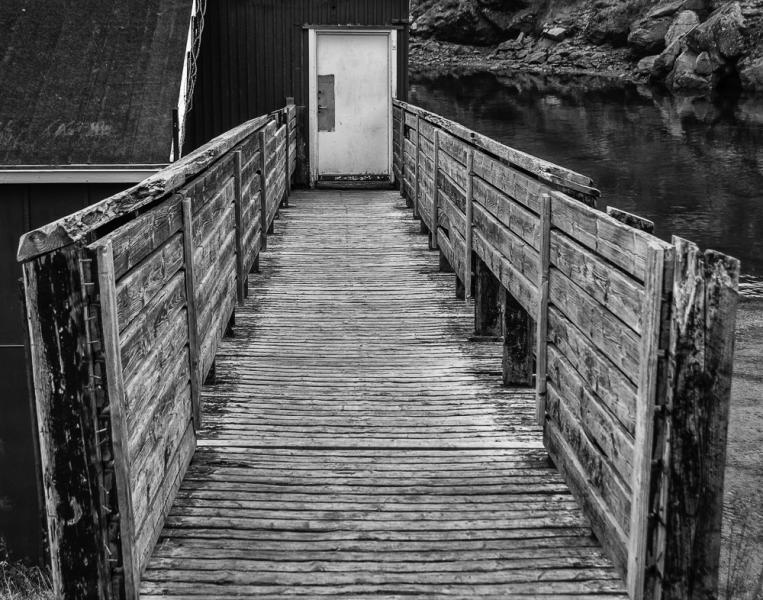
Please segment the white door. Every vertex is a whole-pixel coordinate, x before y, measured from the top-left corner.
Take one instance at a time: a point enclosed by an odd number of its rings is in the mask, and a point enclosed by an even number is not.
[[[314,136],[313,153],[314,176],[320,179],[344,178],[353,179],[388,179],[391,172],[391,103],[394,90],[394,69],[393,65],[394,37],[391,32],[319,32],[315,34],[314,59],[311,86],[311,130]]]

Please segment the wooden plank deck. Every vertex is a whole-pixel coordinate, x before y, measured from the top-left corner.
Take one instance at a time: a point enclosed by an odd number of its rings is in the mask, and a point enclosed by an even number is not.
[[[205,425],[198,449],[143,578],[142,598],[308,597],[313,598],[578,598],[625,598],[622,580],[591,534],[585,518],[544,451],[531,391],[501,387],[501,347],[495,343],[472,341],[473,307],[454,298],[453,276],[438,272],[438,258],[396,192],[357,192],[302,192],[293,194],[261,259],[262,273],[250,276],[250,298],[237,311],[235,337],[224,339],[217,360],[217,383],[203,389]]]

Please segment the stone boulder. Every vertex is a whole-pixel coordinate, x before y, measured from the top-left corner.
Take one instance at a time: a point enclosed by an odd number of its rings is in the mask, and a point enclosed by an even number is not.
[[[487,45],[503,41],[506,37],[499,28],[483,16],[479,5],[473,0],[445,0],[429,6],[414,22],[411,27],[411,32],[415,35],[434,38],[439,40],[464,44]]]
[[[739,62],[738,67],[738,71],[741,85],[746,90],[759,93],[763,93],[763,56],[759,56],[755,58],[748,56]]]
[[[687,49],[680,54],[676,60],[673,68],[667,79],[668,86],[675,91],[705,94],[710,92],[713,87],[712,75],[708,76],[699,74],[695,70],[698,56],[694,51]]]
[[[736,59],[746,50],[748,40],[745,20],[739,2],[735,1],[723,6],[710,15],[708,19],[687,33],[685,39],[688,47],[697,53],[705,51],[727,59]]]
[[[652,66],[651,74],[651,78],[657,81],[663,80],[672,70],[678,57],[684,50],[682,40],[679,38],[671,43],[655,60]]]
[[[642,58],[637,64],[637,71],[644,75],[650,75],[654,68],[654,64],[659,57],[657,55],[653,55]]]
[[[647,55],[659,53],[665,48],[665,38],[674,19],[670,16],[664,16],[656,18],[646,17],[633,22],[630,27],[630,32],[627,39],[628,44],[636,55]]]
[[[609,43],[616,46],[624,46],[627,42],[631,24],[641,11],[643,3],[632,0],[598,0],[594,6],[594,11],[585,29],[585,35],[588,40],[595,44]]]
[[[683,37],[700,23],[697,13],[691,10],[683,10],[674,17],[668,30],[665,36],[665,46],[667,47],[677,40]]]

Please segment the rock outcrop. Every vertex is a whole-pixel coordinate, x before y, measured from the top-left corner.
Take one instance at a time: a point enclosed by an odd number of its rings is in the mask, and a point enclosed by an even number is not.
[[[712,92],[725,82],[738,81],[744,89],[763,92],[763,0],[412,0],[411,30],[414,40],[429,40],[485,48],[486,56],[497,62],[525,65],[532,69],[549,70],[581,70],[611,69],[632,77],[642,77],[664,83],[675,92],[698,93]]]

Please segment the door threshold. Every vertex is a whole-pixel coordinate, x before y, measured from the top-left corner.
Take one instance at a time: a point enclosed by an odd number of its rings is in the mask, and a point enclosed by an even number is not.
[[[315,188],[326,189],[394,189],[394,183],[390,181],[389,176],[367,176],[363,175],[355,176],[342,175],[340,176],[320,176],[315,183]]]

